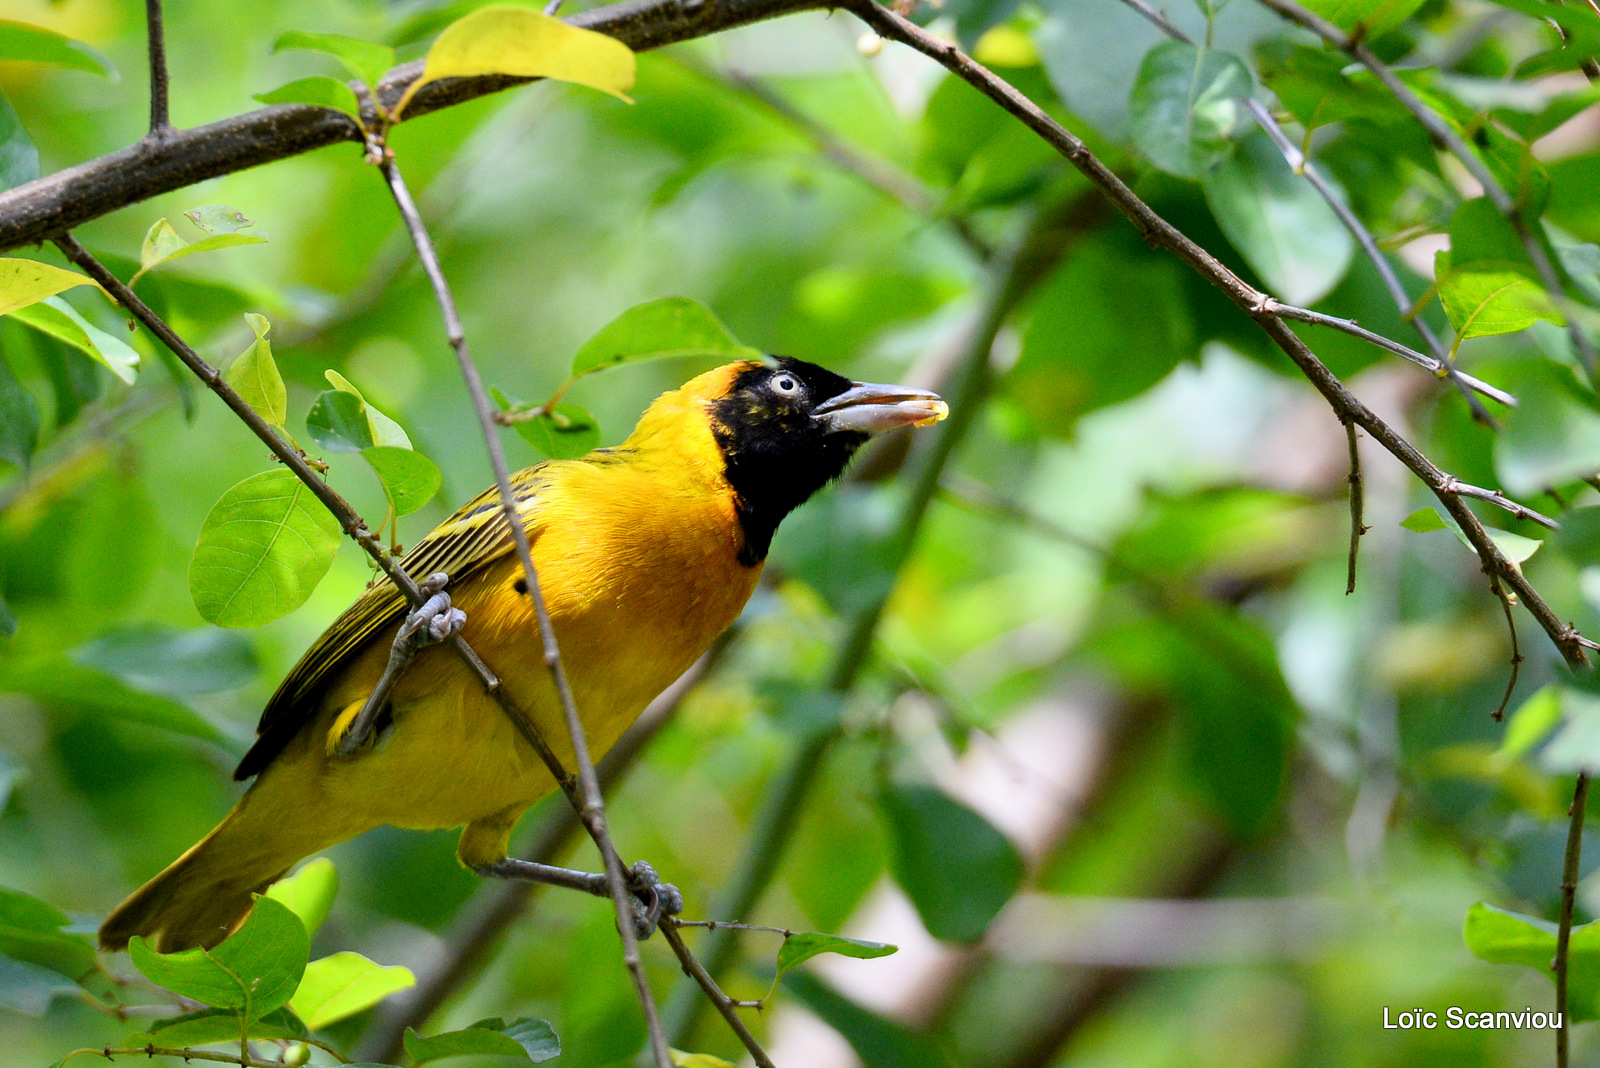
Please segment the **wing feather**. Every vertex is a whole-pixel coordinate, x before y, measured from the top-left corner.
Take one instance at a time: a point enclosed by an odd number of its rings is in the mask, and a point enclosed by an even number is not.
[[[265,707],[257,728],[258,738],[233,775],[240,781],[260,772],[316,712],[316,702],[326,684],[380,632],[397,625],[409,608],[403,595],[386,576],[378,576],[352,605],[318,638],[286,676]],[[400,562],[416,582],[438,572],[449,574],[452,585],[513,549],[513,544],[496,488],[492,487],[473,498],[414,547]],[[545,480],[542,464],[516,472],[512,477],[512,487],[525,528]]]

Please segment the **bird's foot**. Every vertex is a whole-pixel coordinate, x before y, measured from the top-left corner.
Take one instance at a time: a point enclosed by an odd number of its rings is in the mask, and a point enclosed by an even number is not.
[[[450,578],[443,572],[430,575],[417,586],[426,599],[424,603],[408,614],[394,640],[388,664],[362,708],[338,742],[335,752],[348,756],[360,749],[372,736],[380,715],[401,675],[421,648],[446,640],[461,630],[466,620],[465,612],[453,607],[445,590]]]
[[[663,882],[653,866],[644,861],[637,861],[627,871],[627,882],[633,905],[636,934],[642,940],[651,937],[662,918],[679,915],[684,905],[682,893],[672,884]]]

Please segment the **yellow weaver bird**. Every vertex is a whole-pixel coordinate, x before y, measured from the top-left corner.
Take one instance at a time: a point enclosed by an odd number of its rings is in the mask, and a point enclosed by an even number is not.
[[[462,863],[481,874],[540,879],[604,893],[599,877],[506,858],[511,831],[522,814],[557,785],[541,759],[454,651],[437,644],[420,650],[377,709],[362,717],[403,626],[444,636],[455,626],[487,662],[568,768],[575,766],[559,700],[542,657],[538,625],[495,488],[474,498],[420,542],[402,561],[414,578],[441,573],[449,582],[430,619],[419,617],[387,578],[374,583],[310,648],[273,694],[235,778],[256,780],[218,827],[110,913],[98,933],[102,947],[118,950],[140,934],[162,952],[216,944],[242,922],[258,894],[303,858],[382,824],[425,830],[465,825],[457,852]],[[623,445],[519,471],[512,484],[582,722],[596,758],[736,619],[752,592],[781,519],[843,471],[854,453],[871,436],[902,425],[934,423],[947,411],[935,394],[909,388],[856,383],[810,363],[783,358],[725,364],[656,399]],[[676,895],[638,864],[634,892],[646,899]]]

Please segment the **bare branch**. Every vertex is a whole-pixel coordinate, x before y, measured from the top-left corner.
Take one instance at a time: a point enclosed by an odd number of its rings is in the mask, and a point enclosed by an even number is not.
[[[1266,7],[1308,29],[1361,62],[1419,122],[1435,145],[1453,154],[1481,186],[1498,211],[1511,223],[1551,298],[1566,319],[1568,332],[1577,355],[1593,381],[1600,372],[1600,357],[1573,312],[1575,306],[1558,272],[1516,201],[1462,137],[1411,90],[1364,42],[1360,32],[1346,34],[1341,28],[1292,0],[1260,0]]]
[[[1510,672],[1507,685],[1499,704],[1490,717],[1497,722],[1503,721],[1505,711],[1515,690],[1520,671],[1520,665],[1524,658],[1521,654],[1512,601],[1497,577],[1490,575],[1490,587],[1500,602],[1507,625],[1511,644]]]
[[[150,125],[147,137],[154,142],[164,140],[173,130],[169,120],[168,94],[169,90],[169,78],[165,52],[162,0],[146,0],[148,47],[150,74]]]
[[[735,1001],[725,994],[683,941],[674,918],[665,916],[661,924],[661,933],[679,960],[685,973],[699,985],[749,1052],[757,1068],[775,1068],[770,1058],[755,1039],[735,1009],[749,1003]]]
[[[454,352],[482,431],[498,486],[502,511],[523,569],[528,594],[535,609],[544,658],[558,694],[576,760],[581,791],[580,816],[602,856],[623,949],[624,963],[632,975],[646,1020],[658,1068],[671,1068],[671,1057],[638,949],[631,897],[621,860],[612,844],[606,824],[602,792],[539,581],[523,519],[510,479],[508,467],[497,433],[493,407],[469,350],[452,294],[423,221],[390,151],[376,145],[378,164],[415,245],[441,311],[449,343]]]
[[[1364,499],[1364,485],[1357,439],[1357,428],[1352,420],[1342,419],[1348,443],[1349,467],[1348,481],[1351,522],[1348,556],[1347,583],[1346,595],[1354,593],[1357,579],[1357,562],[1361,537],[1369,528],[1363,523]]]
[[[1354,321],[1278,302],[1274,299],[1269,301],[1269,310],[1284,318],[1327,327],[1349,334],[1400,356],[1440,377],[1450,377],[1463,387],[1475,391],[1511,407],[1516,407],[1516,397],[1461,371],[1450,364],[1426,355],[1361,326]]]
[[[1500,491],[1487,489],[1464,483],[1451,476],[1443,487],[1442,492],[1463,496],[1485,501],[1503,509],[1517,518],[1532,521],[1553,530],[1560,529],[1560,523],[1507,497]]]
[[[1556,984],[1556,1010],[1560,1023],[1557,1033],[1557,1068],[1567,1068],[1569,1061],[1569,948],[1580,862],[1589,780],[1587,771],[1580,771],[1576,778],[1573,801],[1569,809],[1569,826],[1563,865],[1560,912],[1555,957],[1552,963]]]
[[[1347,389],[1270,307],[1271,297],[1252,288],[1213,256],[1160,216],[1074,136],[1018,90],[967,56],[955,44],[935,37],[892,11],[868,0],[850,0],[846,6],[882,36],[910,45],[961,77],[1027,125],[1077,167],[1087,178],[1127,216],[1148,243],[1168,249],[1217,287],[1256,322],[1312,383],[1342,418],[1351,418],[1422,480],[1435,493],[1484,562],[1514,589],[1572,667],[1587,666],[1588,658],[1574,628],[1561,620],[1498,548],[1472,512],[1449,487],[1450,478]]]

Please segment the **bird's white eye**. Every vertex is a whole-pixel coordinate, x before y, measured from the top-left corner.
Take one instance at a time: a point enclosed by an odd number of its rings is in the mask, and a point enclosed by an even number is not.
[[[793,374],[782,372],[772,377],[770,381],[772,387],[779,395],[790,396],[798,394],[802,388],[799,381]]]

